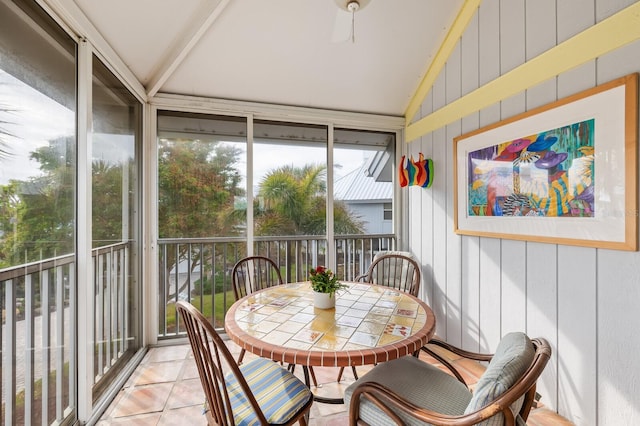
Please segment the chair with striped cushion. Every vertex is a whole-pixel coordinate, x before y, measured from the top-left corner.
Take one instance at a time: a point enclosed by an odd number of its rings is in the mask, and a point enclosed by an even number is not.
[[[350,424],[367,425],[476,425],[489,426],[525,424],[536,397],[536,382],[551,356],[551,349],[547,341],[541,338],[531,340],[523,333],[508,333],[501,341],[494,355],[473,353],[456,348],[444,342],[433,340],[425,347],[426,352],[435,357],[451,370],[450,374],[413,356],[408,356],[380,364],[345,390],[345,402],[349,407]],[[461,375],[453,366],[433,350],[433,345],[440,346],[462,357],[479,361],[491,361],[471,393]]]
[[[206,398],[208,424],[220,425],[290,425],[296,423],[305,426],[314,398],[308,387],[289,371],[273,361],[259,358],[238,366],[221,337],[203,315],[192,305],[181,300],[176,306],[187,332]]]

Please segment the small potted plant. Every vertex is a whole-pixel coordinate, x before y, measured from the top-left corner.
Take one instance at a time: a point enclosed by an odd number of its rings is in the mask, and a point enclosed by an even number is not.
[[[314,306],[318,308],[327,309],[335,307],[335,291],[348,287],[344,284],[340,283],[334,273],[329,269],[323,266],[318,266],[309,270],[311,284],[314,294]]]

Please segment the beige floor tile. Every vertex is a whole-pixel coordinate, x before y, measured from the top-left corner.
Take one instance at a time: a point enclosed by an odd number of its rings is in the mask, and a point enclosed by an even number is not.
[[[143,365],[139,368],[139,373],[135,379],[133,385],[138,386],[148,384],[156,383],[175,382],[183,366],[184,361],[170,361],[168,362],[160,362]]]
[[[183,345],[152,348],[122,390],[116,397],[98,424],[104,426],[125,424],[140,425],[206,425],[206,419],[202,414],[202,407],[204,396],[200,383],[197,368],[193,359],[189,345]],[[311,389],[316,395],[327,397],[342,397],[345,389],[355,380],[350,368],[346,368],[340,383],[336,382],[339,369],[331,367],[318,367],[314,369],[319,386]],[[326,404],[315,402],[312,407],[308,426],[348,426],[348,415],[344,404]],[[546,408],[539,408],[531,412],[528,423],[535,426],[568,425],[572,424]],[[465,379],[475,383],[483,368],[471,364],[463,363]],[[240,351],[239,347],[231,341],[226,341],[236,360]],[[374,366],[357,366],[357,373],[361,377]],[[258,357],[248,352],[245,356],[245,363]],[[436,361],[421,354],[421,359],[438,365]],[[303,378],[303,368],[297,368],[295,372],[298,377]],[[448,359],[457,359],[457,356],[447,355]]]
[[[193,406],[176,409],[166,410],[163,412],[162,416],[157,424],[159,426],[174,426],[178,425],[201,426],[199,425],[206,426],[207,424],[206,417],[203,415],[202,406]]]
[[[151,413],[163,411],[174,383],[163,383],[161,384],[155,384],[144,386],[137,386],[127,391],[118,402],[111,414],[111,418],[125,417],[147,413]]]
[[[167,403],[167,409],[173,409],[196,405],[202,406],[204,404],[205,398],[200,380],[198,378],[194,379],[183,380],[176,383],[172,390]]]
[[[145,358],[149,362],[160,362],[178,360],[184,360],[187,356],[187,355],[191,350],[189,345],[175,345],[173,346],[169,346],[153,348],[150,349]]]

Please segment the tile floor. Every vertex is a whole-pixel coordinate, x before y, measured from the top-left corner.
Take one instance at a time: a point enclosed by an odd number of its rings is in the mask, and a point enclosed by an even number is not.
[[[201,411],[204,398],[196,367],[188,344],[181,345],[150,348],[143,360],[98,422],[98,426],[118,425],[122,424],[133,425],[207,425]],[[344,405],[313,403],[309,422],[309,426],[333,426],[348,425],[348,417]],[[313,391],[324,396],[332,396],[341,395],[345,389],[354,379],[349,368],[345,369],[344,377],[339,384],[335,382],[338,372],[338,368],[313,368],[320,387]],[[532,410],[528,423],[535,426],[558,425],[568,425],[572,424],[544,407]],[[463,370],[465,378],[469,383],[474,383],[482,372],[482,368],[475,363],[458,363],[457,367]],[[229,340],[229,347],[232,353],[239,354],[239,348]],[[369,367],[358,367],[358,373],[363,374]],[[249,359],[252,355],[247,353],[244,359]],[[296,374],[302,374],[301,369],[297,369]],[[424,358],[430,362],[435,360]]]

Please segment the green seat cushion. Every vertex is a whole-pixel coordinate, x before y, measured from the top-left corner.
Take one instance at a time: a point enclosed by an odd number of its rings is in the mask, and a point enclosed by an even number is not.
[[[295,416],[300,410],[312,397],[312,393],[306,385],[291,373],[273,361],[262,358],[258,358],[240,366],[241,371],[264,414],[270,424],[281,424],[285,423]],[[225,379],[231,403],[235,423],[239,426],[260,424],[256,414],[241,388],[234,375],[230,374]]]
[[[465,410],[465,414],[477,411],[485,406],[508,390],[526,371],[534,360],[535,350],[531,340],[522,332],[512,332],[502,338],[495,353],[486,370],[477,383],[471,400]],[[479,424],[485,426],[504,425],[504,415],[500,413]],[[510,407],[515,416],[519,411],[524,398],[522,397],[513,403]]]
[[[412,356],[407,356],[380,364],[348,387],[345,391],[345,404],[349,406],[353,391],[360,383],[370,381],[379,383],[390,389],[415,405],[441,413],[452,415],[462,415],[472,396],[467,387],[450,375],[431,365]],[[386,426],[393,423],[389,417],[371,402],[366,399],[361,399],[360,412],[360,417],[372,426]],[[428,425],[401,411],[396,412],[407,425]]]

